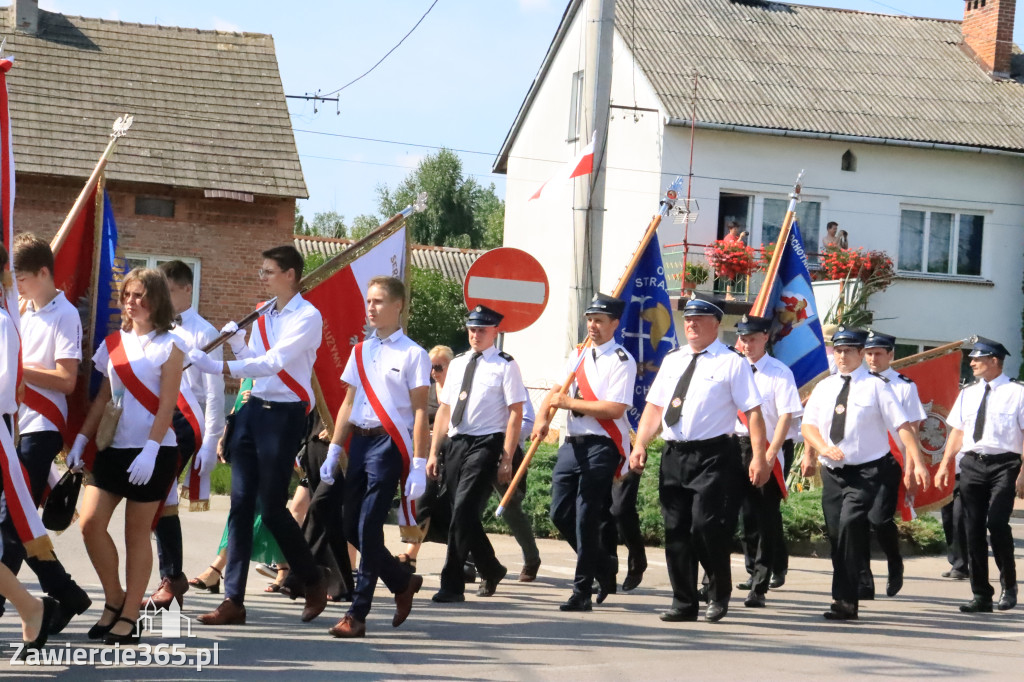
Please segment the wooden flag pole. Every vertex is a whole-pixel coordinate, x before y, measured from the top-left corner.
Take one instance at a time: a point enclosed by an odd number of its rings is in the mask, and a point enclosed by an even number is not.
[[[677,177],[667,190],[665,196],[662,200],[659,212],[652,218],[613,291],[613,296],[618,298],[625,289],[636,266],[656,233],[663,218],[675,206],[682,183],[682,177]],[[540,439],[534,439],[510,483],[495,512],[495,517],[501,517],[518,486],[526,474],[533,457],[540,445]],[[575,374],[570,374],[559,387],[560,394],[566,394],[575,378]],[[557,412],[557,408],[550,408],[548,415],[549,422]],[[592,344],[589,336],[581,346],[585,348]]]
[[[132,124],[134,119],[132,115],[125,114],[117,119],[113,125],[108,144],[67,216],[51,242],[51,251],[56,255],[63,245],[75,221],[86,205],[89,197],[98,183],[107,163],[116,149],[118,141],[126,135]]]
[[[801,170],[794,185],[794,188],[790,195],[790,200],[779,235],[775,243],[775,248],[766,273],[765,282],[772,282],[778,270],[784,245],[788,243],[789,235],[796,213],[796,204],[800,201],[801,187],[801,181],[804,171]],[[752,305],[750,314],[754,316],[763,317],[768,304],[772,286],[762,286]]]
[[[88,319],[94,323],[87,329],[83,329],[86,348],[95,348],[95,329],[98,307],[98,294],[99,272],[102,250],[102,238],[104,218],[104,194],[105,178],[101,172],[94,185],[96,189],[94,200],[95,204],[94,221],[94,235],[92,259],[92,266],[89,289],[89,295],[90,315]]]

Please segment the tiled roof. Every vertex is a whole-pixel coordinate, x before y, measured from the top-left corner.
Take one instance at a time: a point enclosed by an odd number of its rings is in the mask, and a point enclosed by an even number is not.
[[[413,244],[411,248],[411,261],[413,265],[420,268],[438,271],[449,278],[463,283],[470,266],[486,250],[464,249]],[[298,235],[294,235],[294,244],[304,258],[315,252],[330,257],[344,250],[353,244],[354,240]]]
[[[5,52],[16,56],[8,77],[15,157],[18,172],[87,178],[105,146],[112,122],[124,112],[135,114],[134,126],[122,141],[106,172],[109,179],[287,197],[303,197],[307,194],[277,64],[273,39],[270,35],[176,28],[79,17],[39,11],[39,33],[31,35],[14,31],[12,10],[0,7],[0,31],[7,39]]]

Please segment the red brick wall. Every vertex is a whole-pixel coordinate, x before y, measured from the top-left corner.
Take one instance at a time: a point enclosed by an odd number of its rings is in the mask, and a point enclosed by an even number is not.
[[[986,0],[983,7],[981,1],[965,1],[965,12],[962,30],[965,42],[977,59],[988,72],[1009,73],[1013,30],[1016,0]]]
[[[240,319],[266,296],[256,274],[262,262],[260,252],[273,246],[292,244],[295,199],[256,197],[253,203],[222,199],[205,199],[200,191],[141,184],[112,182],[107,186],[118,228],[120,249],[125,252],[153,255],[197,258],[201,261],[199,312],[218,328],[231,319]],[[16,179],[15,232],[33,231],[48,240],[56,233],[84,184],[81,180],[19,174]],[[175,218],[135,216],[135,199],[137,195],[175,200]]]

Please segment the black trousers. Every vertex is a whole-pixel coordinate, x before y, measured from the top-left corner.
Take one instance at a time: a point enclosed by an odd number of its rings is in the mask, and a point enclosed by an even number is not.
[[[627,548],[628,554],[627,571],[632,572],[644,572],[647,568],[646,551],[637,508],[638,493],[641,479],[639,475],[633,472],[629,472],[613,485],[611,490],[608,528],[601,536],[605,538],[606,550],[617,560],[617,546],[620,542]]]
[[[967,453],[962,460],[959,487],[964,513],[971,584],[973,593],[977,596],[991,599],[995,591],[989,582],[988,549],[986,538],[986,528],[991,541],[992,552],[1005,589],[1016,590],[1016,575],[1013,538],[1009,521],[1013,510],[1016,479],[1021,469],[1021,456],[1013,452],[991,456]]]
[[[611,491],[615,470],[621,460],[612,440],[604,435],[569,436],[558,450],[558,456],[552,475],[551,491],[552,499],[550,514],[552,522],[577,554],[573,592],[584,597],[591,597],[593,581],[598,574],[615,574],[614,562],[601,538],[602,519],[607,519]]]
[[[243,604],[252,547],[252,536],[256,503],[259,499],[263,522],[277,542],[292,572],[307,586],[316,582],[322,577],[299,527],[287,508],[289,484],[296,457],[305,432],[305,402],[273,403],[252,396],[236,415],[236,422],[231,445],[232,483],[227,566],[224,576],[225,594],[238,604]]]
[[[731,594],[730,550],[739,510],[739,497],[744,477],[738,443],[728,435],[706,440],[681,442],[668,440],[662,454],[659,484],[659,494],[665,526],[665,548],[668,571],[673,592],[673,607],[688,613],[696,613],[699,608],[697,593],[697,565],[701,562],[707,574],[710,600],[718,602],[727,601]]]
[[[183,543],[180,518],[177,513],[161,516],[154,531],[157,551],[160,578],[174,578],[182,574],[183,556]],[[172,485],[176,485],[181,472],[187,470],[190,462],[197,449],[193,430],[179,410],[175,409],[172,419],[172,425],[176,435],[180,459],[178,476]]]
[[[782,493],[773,474],[762,487],[754,486],[747,478],[742,481],[743,494],[741,506],[741,515],[743,528],[742,541],[747,569],[751,577],[752,589],[762,595],[767,593],[775,562],[774,554],[778,546],[784,545],[781,510]],[[748,468],[753,456],[751,442],[748,437],[739,437],[738,441],[742,455],[744,468]]]
[[[458,435],[452,438],[445,462],[445,481],[451,500],[451,525],[449,531],[446,560],[441,573],[441,589],[461,595],[465,590],[465,576],[463,567],[471,551],[477,570],[485,579],[496,578],[505,570],[495,557],[494,550],[484,530],[481,515],[490,495],[501,457],[505,438],[504,432],[478,436]]]
[[[44,560],[34,557],[28,557],[15,528],[12,516],[8,513],[0,527],[3,543],[2,563],[17,576],[24,562],[37,575],[41,589],[47,594],[61,601],[83,597],[84,593],[67,572],[59,560]],[[26,471],[33,501],[38,507],[47,485],[50,465],[63,446],[62,438],[56,430],[22,434],[17,450],[18,457]],[[6,599],[0,595],[0,613],[2,613]],[[10,421],[5,419],[9,428]]]
[[[870,552],[870,531],[869,512],[882,484],[887,465],[883,460],[892,455],[886,454],[878,459],[859,465],[847,465],[836,468],[821,467],[823,486],[822,504],[827,532],[830,540],[833,569],[832,598],[856,605],[858,601],[860,571]]]
[[[899,492],[904,470],[893,455],[889,454],[881,461],[881,484],[877,495],[868,514],[869,522],[875,538],[887,559],[889,575],[903,573],[903,560],[900,552],[897,527],[894,519],[898,504]],[[869,555],[865,557],[860,576],[860,584],[862,589],[873,594],[875,590]]]
[[[968,566],[966,530],[964,521],[962,501],[960,493],[960,475],[957,473],[951,501],[941,509],[941,516],[944,534],[947,544],[947,558],[952,570],[968,574]]]
[[[334,473],[334,484],[325,484],[320,477],[320,468],[326,460],[328,445],[317,437],[323,426],[317,418],[315,427],[316,433],[311,433],[300,457],[308,483],[311,496],[308,510],[302,528],[304,536],[317,565],[327,567],[331,576],[329,580],[329,594],[336,597],[354,592],[355,584],[344,526],[344,500],[345,478],[339,466]]]

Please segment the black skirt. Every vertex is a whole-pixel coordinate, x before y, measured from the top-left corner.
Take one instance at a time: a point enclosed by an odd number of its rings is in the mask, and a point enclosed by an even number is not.
[[[143,485],[135,485],[129,482],[127,469],[143,448],[108,448],[97,453],[93,467],[91,484],[100,489],[134,502],[156,502],[165,500],[175,479],[178,468],[179,453],[176,446],[162,446],[158,452],[153,474],[148,482]]]

